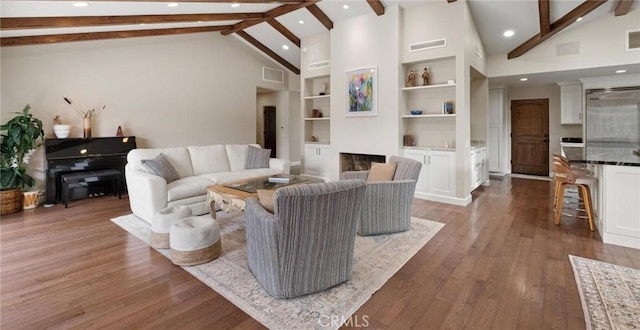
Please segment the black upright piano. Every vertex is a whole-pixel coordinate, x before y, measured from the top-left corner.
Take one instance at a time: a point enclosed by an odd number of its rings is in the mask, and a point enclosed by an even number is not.
[[[136,148],[136,141],[134,136],[127,137],[108,137],[84,138],[45,139],[45,155],[47,164],[46,173],[46,203],[52,204],[62,200],[61,185],[61,175],[69,173],[110,169],[115,169],[120,170],[123,176],[127,153],[131,150]],[[75,198],[83,198],[89,197],[90,191],[82,191],[87,196],[75,196]],[[126,185],[122,185],[122,189],[126,190]]]

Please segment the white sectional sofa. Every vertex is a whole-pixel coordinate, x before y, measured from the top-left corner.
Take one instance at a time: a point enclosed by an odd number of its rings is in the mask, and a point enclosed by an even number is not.
[[[207,186],[248,178],[284,173],[289,174],[290,164],[288,160],[273,158],[269,159],[269,168],[244,169],[249,145],[210,145],[154,149],[134,149],[128,153],[125,174],[131,210],[134,214],[150,223],[156,211],[169,206],[178,205],[188,205],[192,210],[194,215],[201,215],[210,212],[209,207],[206,202],[207,196]],[[162,177],[149,173],[142,164],[142,160],[152,159],[162,153],[178,173],[180,178],[169,183]],[[259,149],[260,145],[250,144]]]

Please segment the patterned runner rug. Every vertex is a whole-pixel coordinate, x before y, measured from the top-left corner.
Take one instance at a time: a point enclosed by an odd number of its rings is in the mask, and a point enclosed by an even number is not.
[[[628,268],[594,260],[569,255],[582,303],[587,329],[640,329],[640,270]]]
[[[244,223],[244,213],[239,212],[228,214],[219,211],[217,217],[221,230],[223,251],[219,258],[206,264],[183,268],[270,329],[336,329],[344,322],[358,322],[362,325],[367,319],[349,320],[350,316],[360,307],[423,246],[445,225],[441,223],[412,217],[411,230],[401,233],[356,238],[352,278],[344,283],[325,291],[291,299],[277,299],[270,296],[262,289],[249,270],[246,257],[246,239]],[[111,220],[147,244],[149,243],[150,225],[134,215],[125,215]],[[158,251],[168,258],[169,250],[159,249]]]

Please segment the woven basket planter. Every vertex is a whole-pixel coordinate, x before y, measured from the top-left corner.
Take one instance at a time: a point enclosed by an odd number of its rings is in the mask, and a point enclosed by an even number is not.
[[[13,188],[15,189],[3,190],[0,191],[0,214],[5,215],[3,214],[8,214],[17,212],[22,209],[22,192],[20,188]]]

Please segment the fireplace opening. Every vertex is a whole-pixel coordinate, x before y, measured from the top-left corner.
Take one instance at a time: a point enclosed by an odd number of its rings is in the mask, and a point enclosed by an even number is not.
[[[371,170],[371,162],[382,163],[386,163],[386,156],[382,155],[361,154],[347,153],[340,153],[340,172],[351,171],[358,171]]]

